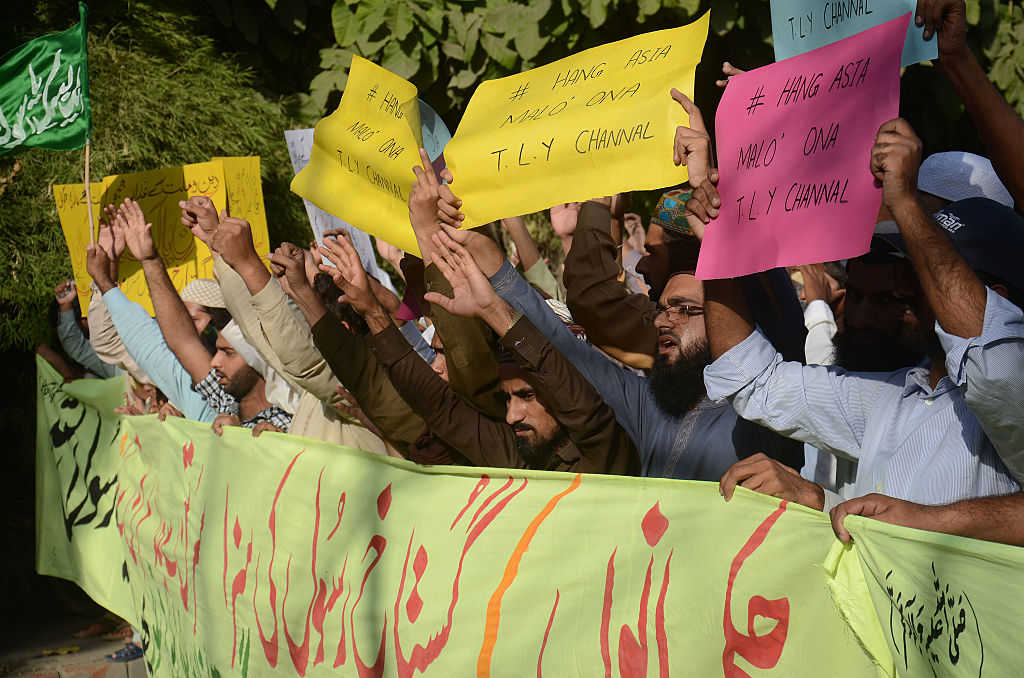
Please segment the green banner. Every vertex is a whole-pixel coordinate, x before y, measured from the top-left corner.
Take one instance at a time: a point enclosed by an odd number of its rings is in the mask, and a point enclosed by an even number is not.
[[[1024,597],[1024,555],[1017,549],[850,519],[855,546],[838,543],[824,514],[740,489],[727,504],[712,483],[493,469],[425,467],[294,436],[229,428],[220,439],[207,426],[182,419],[114,416],[123,381],[84,380],[68,384],[39,360],[38,571],[76,581],[96,600],[140,629],[151,675],[450,676],[830,676],[835,677],[1016,675],[1017,653],[1013,633]]]
[[[34,39],[0,57],[0,156],[23,146],[35,146],[58,150],[76,149],[84,145],[91,131],[86,38],[86,5],[79,1],[80,22],[68,30]]]

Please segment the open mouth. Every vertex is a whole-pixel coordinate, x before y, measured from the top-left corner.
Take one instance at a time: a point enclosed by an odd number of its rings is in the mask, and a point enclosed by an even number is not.
[[[658,348],[661,353],[667,352],[678,346],[677,342],[668,334],[664,334],[659,337],[658,342]]]

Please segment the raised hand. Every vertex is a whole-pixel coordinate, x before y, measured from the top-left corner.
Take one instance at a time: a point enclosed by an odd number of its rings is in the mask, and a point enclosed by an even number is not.
[[[158,254],[151,232],[152,224],[146,221],[145,217],[138,203],[130,198],[125,198],[124,202],[118,209],[119,216],[124,222],[124,234],[127,246],[134,257],[141,262],[158,259]]]
[[[721,206],[721,199],[717,189],[717,184],[719,180],[719,171],[715,168],[709,168],[708,173],[708,179],[693,190],[691,197],[686,204],[686,218],[691,230],[698,239],[702,239],[706,226],[713,219],[718,217]]]
[[[716,81],[716,85],[720,88],[725,88],[731,79],[731,77],[745,73],[746,71],[737,68],[727,61],[722,64],[722,72],[727,77]]]
[[[58,283],[55,287],[55,298],[61,311],[72,310],[73,306],[73,302],[77,295],[74,280],[68,279]]]
[[[845,290],[839,288],[839,283],[826,272],[824,263],[816,263],[818,264],[801,265],[796,268],[802,273],[804,284],[804,297],[808,303],[815,300],[822,300],[830,305],[840,298],[845,295]]]
[[[97,235],[96,242],[107,254],[111,259],[115,258],[113,254],[114,244],[114,239],[112,230],[109,224],[101,222]]]
[[[238,271],[238,268],[254,261],[258,262],[259,257],[254,248],[250,225],[245,219],[227,216],[226,210],[221,213],[221,220],[208,245],[221,256],[225,263]]]
[[[705,183],[711,164],[711,142],[700,109],[683,93],[674,87],[671,91],[672,98],[679,103],[689,117],[689,127],[677,126],[673,149],[673,161],[675,165],[684,165],[688,167],[689,180],[690,186],[697,187]]]
[[[874,146],[871,151],[870,166],[873,175],[882,186],[884,203],[891,210],[900,203],[916,199],[916,188],[922,153],[922,143],[908,123],[899,117],[884,123],[879,129]]]
[[[99,289],[102,294],[115,286],[110,275],[110,260],[105,251],[97,245],[90,245],[87,247],[86,266],[87,272]]]
[[[576,229],[579,214],[583,204],[582,202],[572,202],[570,203],[563,203],[552,206],[549,211],[550,220],[555,233],[559,238],[563,238],[571,237]]]
[[[915,20],[916,26],[924,26],[923,36],[924,40],[930,40],[933,35],[938,34],[938,51],[940,60],[952,56],[961,56],[967,51],[966,36],[966,8],[964,0],[918,0]]]
[[[279,280],[282,287],[287,294],[294,298],[298,292],[310,285],[306,270],[306,259],[312,257],[307,252],[290,243],[284,242],[269,256],[272,272]]]
[[[320,263],[320,270],[331,275],[335,283],[344,293],[344,297],[341,301],[347,302],[352,308],[365,317],[369,313],[380,308],[379,303],[373,293],[365,271],[357,253],[349,240],[348,234],[344,233],[336,238],[325,238],[319,249],[320,253],[331,261],[335,268]]]
[[[500,268],[505,259],[504,255],[495,242],[484,234],[474,230],[460,230],[444,224],[443,232],[452,240],[466,248],[484,275],[489,277],[495,274]]]
[[[179,201],[179,206],[181,210],[181,221],[183,225],[191,230],[193,235],[210,247],[214,235],[219,225],[218,212],[212,200],[205,196],[194,196],[185,201]]]
[[[410,219],[425,266],[431,262],[432,235],[438,231],[442,223],[458,227],[466,216],[458,211],[462,203],[451,191],[449,187],[439,182],[425,149],[420,148],[421,165],[411,168],[417,178],[410,191],[409,204]]]
[[[513,314],[507,304],[498,297],[489,281],[484,275],[469,252],[446,232],[434,234],[435,251],[437,255],[436,265],[452,286],[454,295],[450,298],[435,292],[428,292],[424,297],[426,301],[437,304],[453,315],[480,318],[489,324],[499,335],[503,335],[510,327]]]

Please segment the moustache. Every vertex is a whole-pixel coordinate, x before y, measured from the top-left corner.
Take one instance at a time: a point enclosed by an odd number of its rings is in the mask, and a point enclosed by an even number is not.
[[[534,427],[523,423],[515,423],[512,427],[515,432],[535,431]]]

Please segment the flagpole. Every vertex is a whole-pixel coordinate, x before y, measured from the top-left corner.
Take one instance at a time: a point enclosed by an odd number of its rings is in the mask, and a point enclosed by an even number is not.
[[[87,137],[85,145],[85,173],[84,177],[85,189],[85,194],[87,206],[90,236],[90,245],[95,245],[95,232],[92,205],[91,196],[90,167],[90,159],[91,141]]]

